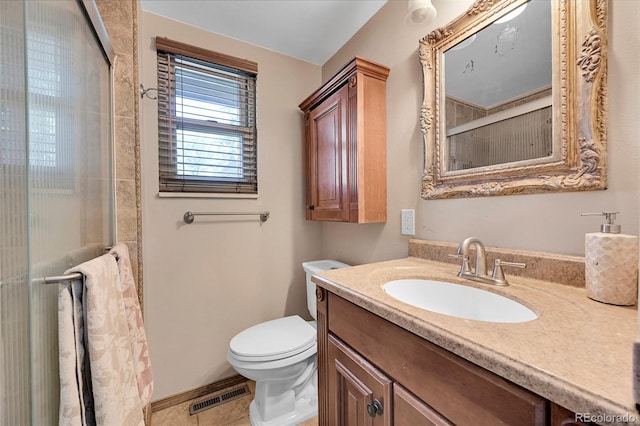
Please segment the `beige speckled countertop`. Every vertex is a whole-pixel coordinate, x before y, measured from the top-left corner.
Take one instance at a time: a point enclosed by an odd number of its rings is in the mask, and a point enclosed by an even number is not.
[[[369,264],[323,272],[312,278],[318,285],[474,363],[577,413],[590,413],[594,415],[626,416],[640,425],[640,415],[636,410],[632,395],[632,345],[638,331],[638,317],[636,308],[612,306],[588,299],[584,289],[528,278],[507,275],[511,285],[504,288],[464,280],[457,277],[459,266],[413,257],[408,258]],[[386,281],[404,278],[420,278],[435,279],[468,285],[501,294],[526,305],[538,315],[537,320],[516,324],[503,324],[461,319],[431,312],[401,302],[386,294],[381,287]],[[608,417],[602,424],[628,424]]]

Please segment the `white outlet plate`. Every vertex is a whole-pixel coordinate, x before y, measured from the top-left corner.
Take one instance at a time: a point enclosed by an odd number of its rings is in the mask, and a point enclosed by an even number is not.
[[[411,209],[401,209],[401,231],[402,235],[411,235],[411,236],[415,235],[415,210]]]

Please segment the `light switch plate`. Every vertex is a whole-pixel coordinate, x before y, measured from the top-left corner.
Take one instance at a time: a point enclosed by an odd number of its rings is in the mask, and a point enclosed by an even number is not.
[[[415,235],[415,210],[411,209],[401,209],[401,231],[402,235],[408,235],[412,236]]]

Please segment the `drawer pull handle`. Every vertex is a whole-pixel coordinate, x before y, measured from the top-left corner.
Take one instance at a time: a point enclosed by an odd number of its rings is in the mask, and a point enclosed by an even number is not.
[[[377,399],[367,405],[367,411],[370,417],[374,417],[377,415],[382,415],[383,413],[383,407],[379,400],[377,400]]]

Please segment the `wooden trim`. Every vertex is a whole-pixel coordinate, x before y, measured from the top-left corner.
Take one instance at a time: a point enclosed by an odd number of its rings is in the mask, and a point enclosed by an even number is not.
[[[298,107],[304,112],[307,112],[324,99],[333,93],[349,79],[354,72],[359,72],[365,75],[379,80],[386,81],[390,71],[388,67],[367,60],[357,56],[347,64],[330,80],[303,101]]]
[[[455,426],[438,413],[399,384],[395,383],[393,386],[393,422],[394,426],[411,426],[425,423],[425,426]]]
[[[316,290],[317,326],[317,336],[318,388],[318,413],[319,425],[327,425],[330,417],[328,386],[329,382],[328,369],[329,364],[328,355],[328,320],[327,316],[328,310],[328,302],[327,291],[317,285]]]
[[[383,223],[387,221],[387,113],[386,82],[358,73],[359,79],[357,91],[357,139],[354,154],[358,156],[357,180],[356,188],[358,194],[357,223]]]
[[[153,413],[206,395],[215,392],[246,382],[249,380],[240,375],[236,375],[195,389],[194,389],[158,400],[151,403],[151,412]]]
[[[165,37],[156,37],[156,49],[167,52],[186,56],[241,70],[257,75],[258,71],[258,64],[252,61],[247,60],[187,44],[169,39]]]

